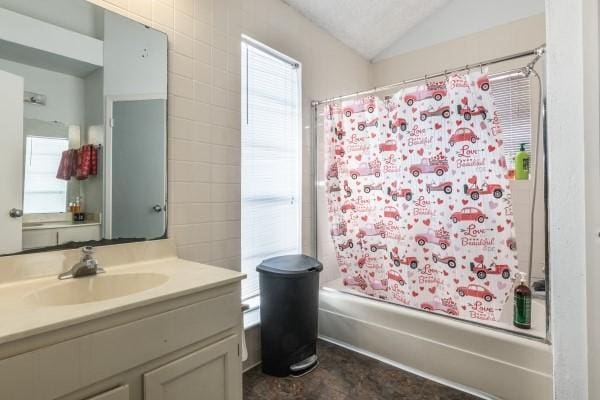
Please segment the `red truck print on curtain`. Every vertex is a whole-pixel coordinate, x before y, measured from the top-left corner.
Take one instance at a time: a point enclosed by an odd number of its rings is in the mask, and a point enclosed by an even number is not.
[[[352,249],[354,245],[352,239],[348,239],[347,241],[338,245],[338,246],[341,252],[342,251],[349,248]]]
[[[387,251],[387,244],[379,243],[375,244],[371,244],[369,247],[372,252],[376,252],[380,250],[384,250]]]
[[[396,207],[390,206],[386,206],[384,209],[384,214],[383,214],[385,218],[391,218],[397,221],[399,221],[401,216],[400,213]]]
[[[378,184],[372,183],[370,184],[365,184],[363,187],[363,191],[368,194],[369,193],[374,190],[381,191],[383,190],[383,184],[381,183],[376,183]]]
[[[424,100],[432,98],[439,102],[447,95],[447,90],[443,87],[436,88],[418,89],[403,96],[407,105],[412,106],[415,102]]]
[[[435,300],[425,302],[421,304],[421,309],[428,311],[441,311],[447,314],[454,316],[458,316],[459,314],[458,308],[455,302],[451,299],[447,299],[442,300],[438,299],[433,299]]]
[[[346,236],[347,232],[347,224],[345,223],[340,223],[332,225],[330,232],[331,236]]]
[[[327,177],[328,181],[330,179],[338,178],[338,168],[337,163],[333,162],[335,163],[330,164],[329,169],[328,167]]]
[[[397,282],[400,286],[404,286],[405,285],[405,281],[403,277],[397,272],[393,270],[389,270],[388,273],[388,280]]]
[[[410,173],[415,177],[417,177],[421,174],[431,173],[435,173],[436,175],[441,176],[449,170],[448,162],[445,158],[441,159],[434,157],[432,158],[423,158],[420,163],[411,165],[409,168]]]
[[[412,269],[416,269],[418,266],[418,260],[417,258],[413,256],[409,256],[402,258],[399,256],[398,252],[398,248],[394,248],[390,253],[390,258],[395,266],[407,265]]]
[[[356,237],[360,239],[364,238],[368,236],[381,236],[381,238],[385,238],[385,229],[382,223],[376,223],[374,224],[366,224],[359,228],[358,232]]]
[[[391,129],[392,133],[396,133],[398,128],[402,131],[406,131],[408,125],[407,124],[407,120],[401,117],[400,116],[399,118],[397,113],[390,119],[389,124],[389,128]]]
[[[342,140],[343,138],[346,134],[345,130],[343,128],[342,121],[339,121],[334,129],[336,137],[339,139],[337,140]]]
[[[366,121],[367,120],[360,121],[358,122],[357,127],[359,131],[363,131],[365,128],[370,127],[377,127],[379,123],[377,118],[373,118],[373,119]]]
[[[369,286],[373,291],[380,292],[387,292],[388,288],[388,280],[386,279],[382,279],[380,280],[367,277]],[[377,294],[380,298],[384,299],[387,297],[383,294]]]
[[[383,152],[396,151],[397,149],[397,143],[395,140],[391,139],[390,140],[386,140],[384,143],[380,143],[379,146],[379,152]]]
[[[340,209],[342,213],[345,213],[349,211],[354,211],[356,208],[355,204],[351,202],[345,202],[341,207]]]
[[[376,107],[375,101],[373,97],[369,97],[362,100],[357,100],[347,106],[343,108],[343,113],[347,118],[351,117],[355,113],[363,113],[365,110],[369,113],[373,113]]]
[[[343,285],[346,286],[357,286],[364,290],[368,287],[366,280],[360,275],[354,275],[356,276],[352,276],[345,278],[343,278]]]
[[[509,249],[513,251],[515,251],[517,248],[516,240],[512,237],[506,240],[506,244]]]
[[[415,240],[419,246],[424,246],[429,243],[439,246],[444,251],[450,244],[450,238],[449,233],[443,230],[443,227],[441,231],[428,230],[427,232],[415,235]]]
[[[366,162],[361,162],[357,167],[350,170],[350,176],[354,179],[359,178],[357,177],[375,175],[373,176],[378,177],[382,174],[379,166],[372,166]]]
[[[335,183],[328,183],[327,187],[328,187],[327,191],[328,193],[332,193],[341,191],[339,184],[334,182]]]

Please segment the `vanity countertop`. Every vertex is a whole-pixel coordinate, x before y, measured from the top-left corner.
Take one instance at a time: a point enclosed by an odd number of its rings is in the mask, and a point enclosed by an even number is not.
[[[33,222],[23,223],[22,228],[24,230],[32,230],[49,229],[66,228],[70,228],[84,226],[89,226],[100,225],[100,222],[92,220],[90,221],[71,221],[66,220],[62,221],[57,221],[37,222]]]
[[[0,344],[40,334],[120,312],[221,286],[242,280],[246,276],[239,272],[189,261],[172,256],[164,258],[131,263],[107,268],[105,273],[100,275],[59,281],[56,276],[49,276],[12,282],[0,285],[0,313],[2,320],[0,327]],[[42,291],[63,285],[65,290],[69,284],[74,288],[79,287],[92,286],[98,282],[94,280],[121,275],[134,278],[133,273],[148,276],[159,276],[165,281],[152,288],[123,296],[97,301],[65,305],[41,305],[33,299]]]

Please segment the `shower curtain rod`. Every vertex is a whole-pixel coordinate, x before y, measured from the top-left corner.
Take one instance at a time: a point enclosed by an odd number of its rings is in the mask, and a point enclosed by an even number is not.
[[[317,101],[312,101],[311,105],[315,107],[321,104],[328,103],[334,101],[341,100],[357,96],[365,95],[402,86],[407,84],[444,76],[457,72],[479,67],[480,68],[485,66],[530,56],[535,56],[533,60],[524,67],[528,70],[532,69],[535,64],[545,52],[545,44],[531,50],[521,52],[476,63],[450,69],[430,75],[428,74],[388,85],[350,94]]]

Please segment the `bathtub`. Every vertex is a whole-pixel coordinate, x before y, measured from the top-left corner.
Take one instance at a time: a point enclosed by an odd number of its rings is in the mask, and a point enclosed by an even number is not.
[[[426,377],[470,392],[484,398],[514,400],[546,400],[552,398],[552,359],[551,346],[545,340],[520,336],[492,327],[486,327],[360,296],[341,292],[334,281],[321,288],[319,312],[319,333],[322,338],[377,358],[381,360]],[[545,333],[544,302],[535,298],[532,307],[533,334]],[[511,327],[511,316],[505,312],[498,323]],[[505,310],[513,306],[510,302]]]

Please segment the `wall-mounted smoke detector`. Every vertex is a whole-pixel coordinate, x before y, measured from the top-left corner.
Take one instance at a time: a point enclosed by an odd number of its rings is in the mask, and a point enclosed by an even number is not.
[[[24,102],[27,103],[44,106],[46,103],[47,98],[46,95],[26,91],[24,94]]]

